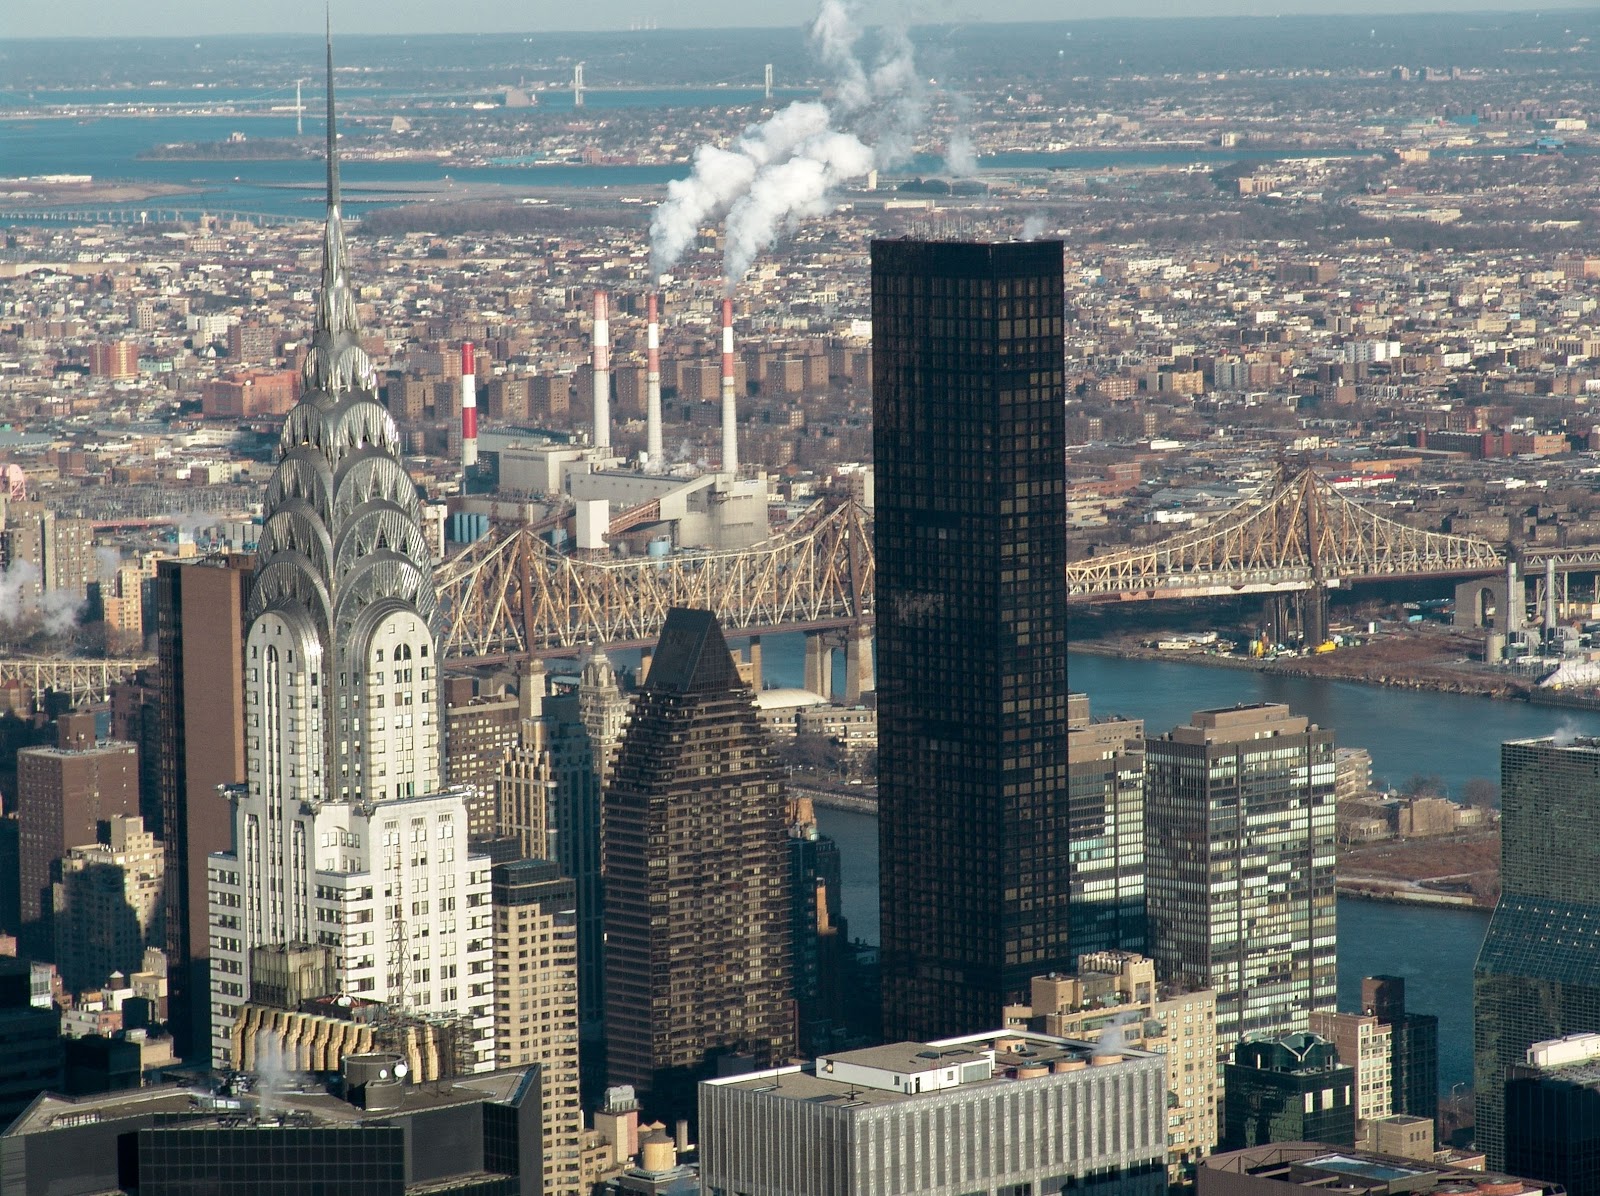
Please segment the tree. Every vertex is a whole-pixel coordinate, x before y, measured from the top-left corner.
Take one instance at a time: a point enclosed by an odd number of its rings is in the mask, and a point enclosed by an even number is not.
[[[1500,786],[1491,779],[1482,777],[1473,777],[1466,782],[1462,791],[1462,800],[1465,805],[1486,810],[1497,808],[1500,803]]]
[[[1436,774],[1419,774],[1411,776],[1401,788],[1402,795],[1408,797],[1442,796],[1447,792],[1442,778]]]

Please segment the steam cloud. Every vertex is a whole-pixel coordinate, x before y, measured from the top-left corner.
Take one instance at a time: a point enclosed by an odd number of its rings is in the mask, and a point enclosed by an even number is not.
[[[27,630],[31,624],[39,624],[45,632],[54,635],[70,632],[76,622],[82,603],[76,595],[66,591],[42,589],[42,572],[36,564],[26,561],[16,561],[0,572],[0,628]]]
[[[902,31],[889,32],[870,70],[862,61],[856,48],[860,32],[843,0],[824,0],[809,32],[814,50],[836,77],[834,106],[811,101],[793,103],[760,124],[748,127],[729,150],[705,144],[694,153],[691,177],[669,183],[667,200],[656,209],[651,226],[652,272],[657,278],[677,264],[705,222],[726,216],[724,273],[730,287],[747,273],[756,256],[805,217],[826,213],[830,193],[839,185],[908,157],[927,112],[927,95],[916,73],[909,37]]]
[[[963,132],[957,132],[950,137],[946,151],[946,168],[949,173],[958,177],[972,177],[978,173],[978,158],[970,136]]]
[[[1033,241],[1041,239],[1047,231],[1047,222],[1045,216],[1040,213],[1034,213],[1027,216],[1024,221],[1021,233],[1021,239],[1025,241]]]

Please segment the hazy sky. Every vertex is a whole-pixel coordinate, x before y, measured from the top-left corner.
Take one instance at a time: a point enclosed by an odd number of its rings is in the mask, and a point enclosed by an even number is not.
[[[532,0],[334,0],[335,33],[615,30],[648,20],[665,27],[780,25],[799,26],[816,10],[812,0],[593,0],[588,4]],[[1323,13],[1449,12],[1541,9],[1551,12],[1584,6],[1531,0],[990,0],[978,5],[969,0],[877,0],[859,5],[863,19],[870,24],[891,12],[914,23],[1222,15],[1278,15]],[[248,32],[310,32],[322,29],[323,4],[296,0],[252,4],[231,0],[66,0],[58,3],[0,0],[9,36],[177,36]]]

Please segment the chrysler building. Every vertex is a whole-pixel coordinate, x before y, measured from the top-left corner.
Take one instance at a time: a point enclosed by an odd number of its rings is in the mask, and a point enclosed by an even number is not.
[[[321,283],[300,400],[284,421],[265,498],[258,561],[249,600],[244,654],[246,783],[232,793],[234,849],[210,858],[214,1065],[227,1066],[234,1056],[231,1027],[251,996],[250,949],[264,945],[311,944],[326,948],[337,993],[390,1004],[399,1012],[465,1019],[468,1067],[493,1068],[492,920],[489,858],[469,853],[464,795],[440,790],[443,749],[433,560],[421,530],[417,492],[400,459],[400,440],[362,343],[342,227],[331,41],[328,50],[327,210]]]

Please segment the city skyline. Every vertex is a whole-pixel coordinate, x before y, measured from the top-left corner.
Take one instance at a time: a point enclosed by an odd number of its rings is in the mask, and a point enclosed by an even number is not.
[[[1314,16],[870,29],[889,10],[824,0],[810,34],[812,95],[787,96],[802,33],[351,36],[342,139],[309,68],[311,38],[37,44],[0,99],[8,178],[0,230],[0,879],[0,1044],[0,1109],[45,1096],[0,1143],[0,1172],[52,1178],[63,1195],[114,1190],[117,1158],[176,1177],[206,1121],[106,1150],[113,1121],[175,1071],[252,1141],[230,1166],[342,1126],[393,1164],[403,1121],[460,1105],[454,1165],[572,1196],[609,1180],[666,1193],[756,1190],[752,1143],[791,1180],[829,1161],[889,1196],[920,1155],[969,1172],[970,1144],[1030,1140],[1028,1156],[980,1163],[969,1186],[1012,1196],[1153,1196],[1204,1169],[1218,1142],[1316,1135],[1437,1166],[1433,1146],[1470,1147],[1475,1028],[1480,1149],[1510,1167],[1533,1085],[1529,1039],[1591,1028],[1600,984],[1544,940],[1588,941],[1591,783],[1600,729],[1600,89],[1589,66],[1600,10],[1468,20]],[[1508,742],[1503,825],[1489,756]]]
[[[705,0],[664,13],[660,7],[641,0],[625,0],[606,7],[603,15],[584,20],[570,8],[550,3],[514,7],[508,0],[468,0],[445,11],[425,0],[408,0],[380,7],[369,0],[348,0],[334,7],[334,31],[407,36],[460,33],[620,33],[650,27],[670,29],[800,28],[795,11],[777,8],[764,20],[761,12],[731,0]],[[1006,0],[980,9],[946,0],[916,5],[888,1],[862,5],[864,22],[916,26],[1036,22],[1073,23],[1131,19],[1280,18],[1287,16],[1392,15],[1511,12],[1540,14],[1548,18],[1587,11],[1578,5],[1541,5],[1535,0],[1405,0],[1398,8],[1372,0],[1333,0],[1315,5],[1267,0],[1211,0],[1198,6],[1181,0],[1133,0],[1111,15],[1089,0]],[[290,11],[223,10],[191,0],[158,0],[133,12],[108,0],[87,0],[68,11],[35,8],[18,15],[10,39],[54,38],[226,36],[240,34],[321,33],[323,26],[323,7],[309,3]]]

